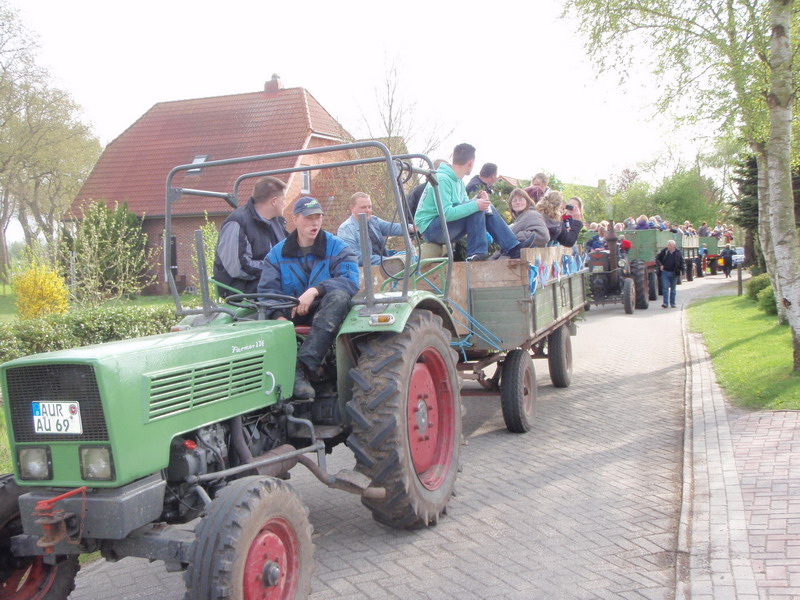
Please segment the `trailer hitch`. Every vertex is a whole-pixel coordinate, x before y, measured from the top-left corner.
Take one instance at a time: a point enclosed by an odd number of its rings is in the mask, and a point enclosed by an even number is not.
[[[71,544],[79,544],[82,538],[86,507],[86,498],[87,486],[83,486],[46,500],[39,501],[33,512],[33,517],[38,517],[34,522],[43,528],[43,536],[35,543],[38,547],[42,548],[45,554],[52,554],[56,545],[65,540]],[[71,529],[75,530],[74,522],[76,515],[69,513],[65,513],[63,509],[56,508],[56,504],[60,501],[79,494],[82,496],[82,505],[79,525],[76,537],[70,537],[67,528],[67,521],[70,521]]]

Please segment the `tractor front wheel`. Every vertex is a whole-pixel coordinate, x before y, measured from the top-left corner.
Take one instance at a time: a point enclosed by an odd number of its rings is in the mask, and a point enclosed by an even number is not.
[[[313,557],[312,529],[308,519],[308,511],[287,483],[280,480],[255,476],[236,480],[221,491],[198,526],[193,560],[185,574],[186,600],[298,600],[306,598],[310,592]]]
[[[368,476],[372,486],[386,488],[385,499],[362,498],[362,502],[372,513],[376,521],[395,528],[412,529],[436,524],[452,495],[459,464],[462,435],[462,409],[455,351],[450,348],[450,333],[444,328],[440,317],[426,310],[414,310],[402,332],[375,336],[360,345],[359,365],[349,372],[354,382],[353,399],[346,404],[353,423],[353,431],[346,442],[356,456],[356,470]]]
[[[526,350],[516,349],[509,351],[502,365],[501,384],[501,405],[503,417],[509,432],[516,433],[525,433],[530,430],[534,418],[537,390],[534,366],[530,355]]]
[[[635,260],[631,262],[631,276],[634,281],[635,289],[635,309],[647,309],[649,305],[647,287],[648,281],[645,261],[640,260]]]
[[[623,306],[625,314],[633,314],[636,298],[636,291],[634,282],[632,278],[625,278],[623,282],[622,293]]]
[[[70,555],[54,565],[46,564],[41,556],[29,557],[16,557],[11,553],[10,541],[12,537],[23,533],[18,504],[19,497],[28,491],[15,483],[12,475],[2,475],[0,479],[0,600],[66,600],[75,587],[75,580],[79,567],[77,555]]]

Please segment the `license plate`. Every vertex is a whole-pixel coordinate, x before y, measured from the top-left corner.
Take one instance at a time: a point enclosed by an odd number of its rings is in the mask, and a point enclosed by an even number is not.
[[[76,402],[32,402],[32,408],[34,432],[38,434],[69,434],[78,435],[82,434],[82,424],[80,414],[80,405]]]
[[[593,271],[591,272],[603,272],[604,270],[604,266],[600,265],[601,266],[593,266],[591,270]]]

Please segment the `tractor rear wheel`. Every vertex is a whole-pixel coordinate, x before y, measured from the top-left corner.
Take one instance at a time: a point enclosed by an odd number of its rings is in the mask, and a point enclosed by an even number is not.
[[[412,529],[436,524],[452,495],[459,465],[462,436],[462,410],[459,379],[456,368],[456,353],[450,346],[450,334],[443,326],[441,318],[426,310],[414,310],[402,332],[375,336],[359,346],[361,352],[357,366],[349,372],[354,382],[353,399],[346,404],[353,423],[353,430],[346,443],[356,456],[356,470],[368,476],[372,486],[386,488],[386,496],[383,500],[362,498],[362,502],[372,513],[376,521],[395,528]]]
[[[530,355],[526,350],[516,349],[509,351],[502,365],[501,384],[501,404],[503,417],[508,431],[515,433],[525,433],[530,430],[533,423],[537,393],[534,365]]]
[[[641,260],[633,260],[630,266],[631,272],[631,276],[634,281],[635,287],[635,309],[647,309],[649,305],[647,286],[648,281],[647,276],[646,263]]]
[[[655,270],[648,270],[648,297],[650,301],[657,301],[659,296],[659,278]]]
[[[627,314],[632,314],[634,310],[636,294],[635,284],[632,278],[625,278],[623,282],[622,296],[624,311]]]
[[[572,357],[571,338],[568,325],[566,323],[554,331],[547,337],[547,345],[548,363],[551,381],[555,387],[564,388],[568,387],[571,382],[573,367]]]
[[[308,511],[288,484],[280,480],[255,476],[236,480],[221,491],[198,526],[193,560],[184,576],[187,589],[185,600],[291,600],[307,598],[310,592],[313,563],[312,529],[308,519]]]
[[[18,503],[19,497],[30,490],[22,488],[15,483],[11,474],[0,476],[0,597],[4,600],[66,600],[75,587],[75,580],[79,567],[77,555],[71,555],[54,565],[46,564],[41,556],[29,557],[16,557],[11,553],[10,541],[12,537],[23,533]]]

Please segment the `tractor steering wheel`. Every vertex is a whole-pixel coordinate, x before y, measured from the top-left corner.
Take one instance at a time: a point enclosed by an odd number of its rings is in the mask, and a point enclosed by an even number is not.
[[[224,298],[227,304],[238,308],[274,310],[288,309],[296,307],[299,303],[299,299],[293,296],[273,293],[242,293],[238,294],[233,294]],[[268,304],[263,300],[270,300],[275,301]]]

